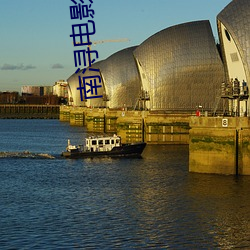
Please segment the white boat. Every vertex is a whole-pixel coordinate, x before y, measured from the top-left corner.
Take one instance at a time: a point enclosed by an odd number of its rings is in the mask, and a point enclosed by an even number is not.
[[[128,144],[121,144],[121,138],[115,134],[112,136],[91,136],[85,139],[85,145],[71,145],[70,140],[68,140],[68,145],[65,152],[62,153],[62,156],[69,158],[84,158],[88,157],[109,156],[113,157],[134,156],[140,156],[145,148],[146,144],[145,142],[132,143]]]

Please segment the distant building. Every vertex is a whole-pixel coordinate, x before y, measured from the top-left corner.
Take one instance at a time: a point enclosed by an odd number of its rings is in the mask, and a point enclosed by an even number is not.
[[[43,96],[46,96],[53,95],[53,87],[51,86],[44,86],[40,88],[43,88]]]
[[[61,103],[61,102],[60,98],[56,95],[53,95],[53,86],[22,86],[21,90],[21,94],[22,96],[19,101],[21,103],[25,104],[44,105],[57,105]]]
[[[40,96],[51,95],[53,94],[53,90],[52,86],[23,86],[22,85],[21,90],[22,95],[31,95]]]
[[[40,87],[36,86],[22,86],[21,89],[21,94],[24,95],[33,95],[40,96]]]
[[[53,87],[53,95],[55,95],[59,97],[68,98],[68,84],[67,82],[63,80],[60,80],[56,82],[55,83]]]
[[[0,92],[0,104],[17,104],[19,101],[19,93],[17,92]]]

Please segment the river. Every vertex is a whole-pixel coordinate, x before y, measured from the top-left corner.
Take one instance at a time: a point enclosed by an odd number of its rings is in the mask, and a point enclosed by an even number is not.
[[[172,145],[147,145],[141,159],[113,159],[109,158],[72,160],[60,158],[60,154],[65,148],[69,137],[74,145],[80,143],[88,133],[81,127],[74,127],[56,120],[0,120],[0,249],[233,249],[237,248],[250,249],[250,177],[241,177],[188,173],[188,146]]]

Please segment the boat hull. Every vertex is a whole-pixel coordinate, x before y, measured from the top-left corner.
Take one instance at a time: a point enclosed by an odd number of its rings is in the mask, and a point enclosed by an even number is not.
[[[84,158],[103,157],[136,157],[141,156],[142,153],[147,143],[141,142],[140,143],[126,144],[123,145],[118,147],[114,147],[111,151],[97,151],[93,152],[89,151],[73,151],[69,152],[67,151],[62,153],[62,156],[66,158]]]

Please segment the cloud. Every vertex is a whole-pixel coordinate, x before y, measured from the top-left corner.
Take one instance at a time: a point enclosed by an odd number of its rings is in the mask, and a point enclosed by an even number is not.
[[[2,70],[26,70],[35,69],[36,67],[32,65],[28,64],[30,65],[18,64],[20,65],[5,64],[0,68]]]
[[[61,64],[59,63],[58,63],[54,64],[53,64],[51,68],[54,69],[61,69],[65,67]]]
[[[23,67],[22,70],[26,70],[35,69],[37,67],[35,66],[31,65],[27,65]]]

